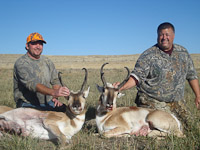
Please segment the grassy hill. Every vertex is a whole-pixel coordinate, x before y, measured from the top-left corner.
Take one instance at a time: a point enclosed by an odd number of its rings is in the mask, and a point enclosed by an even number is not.
[[[88,68],[89,69],[99,69],[103,63],[108,62],[110,63],[110,65],[106,67],[113,69],[118,69],[122,68],[126,66],[130,68],[131,69],[133,69],[136,61],[139,56],[139,54],[134,54],[136,55],[99,55],[79,56],[53,56],[47,55],[47,57],[48,57],[54,62],[57,69],[80,69],[84,67]],[[15,60],[21,56],[22,55],[16,54],[0,54],[0,70],[1,68],[6,69],[12,69],[15,61],[17,61]],[[200,54],[191,54],[193,60],[196,68],[200,68]]]

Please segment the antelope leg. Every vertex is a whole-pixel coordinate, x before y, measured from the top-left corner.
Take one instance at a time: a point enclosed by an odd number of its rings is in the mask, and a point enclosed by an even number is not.
[[[117,127],[108,131],[104,132],[103,136],[104,134],[104,136],[109,138],[110,137],[117,136],[115,137],[127,136],[129,133],[127,128],[121,127]]]
[[[17,123],[10,120],[6,120],[5,118],[0,118],[0,130],[2,131],[11,133],[24,136],[25,134],[25,129]]]

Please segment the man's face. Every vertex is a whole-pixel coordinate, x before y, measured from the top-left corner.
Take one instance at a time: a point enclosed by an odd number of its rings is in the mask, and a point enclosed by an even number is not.
[[[158,46],[159,46],[161,50],[167,51],[171,50],[172,46],[173,46],[173,42],[175,35],[172,29],[173,28],[166,28],[168,29],[163,29],[159,31],[157,40]]]
[[[37,41],[35,42],[31,42],[27,44],[26,43],[26,48],[28,52],[28,54],[31,58],[35,59],[39,59],[41,54],[43,50],[43,42],[41,41]]]

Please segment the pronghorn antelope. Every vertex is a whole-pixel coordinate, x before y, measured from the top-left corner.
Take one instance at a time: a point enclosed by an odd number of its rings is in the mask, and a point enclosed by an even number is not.
[[[173,134],[180,137],[184,136],[180,128],[180,123],[177,118],[173,115],[163,111],[159,110],[154,110],[145,108],[137,107],[122,107],[116,108],[116,99],[123,95],[117,91],[128,81],[130,74],[129,68],[125,67],[128,72],[126,79],[117,87],[119,88],[114,88],[112,84],[106,83],[104,76],[103,68],[107,63],[102,65],[100,72],[103,84],[103,88],[97,85],[98,90],[102,93],[99,99],[99,103],[97,107],[96,114],[96,122],[99,133],[107,137],[132,135],[136,135],[153,136],[160,137],[165,136],[169,134]]]
[[[8,111],[12,110],[13,108],[6,106],[0,106],[0,114],[5,112]]]
[[[0,131],[4,130],[9,131],[14,131],[14,132],[23,136],[29,136],[47,140],[58,140],[62,144],[69,143],[72,136],[78,132],[82,127],[84,123],[85,119],[85,100],[87,97],[89,93],[89,87],[85,92],[84,89],[85,85],[86,87],[87,77],[87,71],[84,67],[85,72],[85,76],[84,81],[80,90],[80,91],[75,92],[71,91],[70,95],[68,98],[68,104],[66,109],[66,113],[61,112],[49,111],[40,111],[35,109],[29,108],[19,108],[8,111],[4,113],[0,114]],[[61,81],[61,85],[62,83],[62,79]]]

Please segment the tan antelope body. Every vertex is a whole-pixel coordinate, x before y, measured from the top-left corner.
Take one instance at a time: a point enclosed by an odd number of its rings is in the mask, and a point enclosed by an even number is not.
[[[80,91],[76,92],[71,91],[69,98],[68,104],[66,109],[66,113],[61,112],[49,111],[42,111],[30,108],[19,108],[8,111],[4,113],[0,114],[0,129],[5,131],[9,131],[9,130],[13,131],[18,134],[20,134],[24,136],[29,136],[47,140],[53,140],[57,139],[58,140],[63,144],[67,142],[68,143],[73,135],[77,133],[82,127],[84,123],[85,119],[85,97],[86,99],[89,93],[89,88],[85,91],[83,91],[83,87],[85,86],[87,78],[87,71],[84,67],[85,71],[85,79],[83,83],[82,87]]]
[[[104,63],[101,68],[101,78],[103,83],[103,87],[98,86],[98,90],[102,93],[100,97],[96,112],[96,122],[99,133],[107,137],[120,136],[130,135],[159,136],[165,136],[169,134],[173,134],[180,137],[184,136],[181,130],[181,125],[178,119],[173,115],[164,111],[158,110],[154,110],[145,108],[137,107],[116,107],[116,99],[123,95],[121,95],[118,92],[119,88],[123,86],[129,78],[130,72],[127,67],[128,74],[126,79],[119,85],[117,89],[112,86],[112,84],[106,83],[103,74],[103,67],[108,63]]]
[[[8,111],[12,110],[13,108],[6,106],[0,106],[0,114]]]

